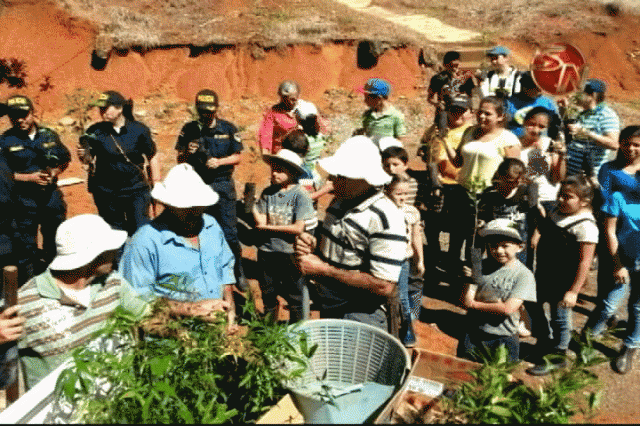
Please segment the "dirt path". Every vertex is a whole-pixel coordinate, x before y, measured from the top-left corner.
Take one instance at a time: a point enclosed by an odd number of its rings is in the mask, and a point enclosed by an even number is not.
[[[466,42],[479,39],[482,35],[479,33],[446,25],[436,18],[421,14],[405,15],[400,15],[382,7],[374,6],[370,6],[371,0],[334,0],[361,12],[387,20],[395,24],[403,26],[422,34],[431,41],[436,42],[449,43],[454,42]]]

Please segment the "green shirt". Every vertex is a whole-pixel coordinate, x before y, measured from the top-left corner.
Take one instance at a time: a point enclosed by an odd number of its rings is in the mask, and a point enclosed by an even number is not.
[[[90,300],[88,308],[70,298],[59,288],[49,269],[30,280],[19,289],[18,296],[18,303],[21,307],[21,315],[25,317],[25,334],[18,343],[19,350],[27,387],[31,388],[68,358],[72,350],[89,342],[106,324],[107,319],[115,308],[120,306],[136,315],[142,315],[147,307],[147,303],[141,299],[128,283],[116,272],[98,278],[90,284]]]
[[[404,136],[406,133],[405,123],[403,114],[393,106],[389,105],[384,111],[377,112],[370,109],[364,112],[363,117],[363,127],[367,136],[370,137],[392,137],[396,138]]]

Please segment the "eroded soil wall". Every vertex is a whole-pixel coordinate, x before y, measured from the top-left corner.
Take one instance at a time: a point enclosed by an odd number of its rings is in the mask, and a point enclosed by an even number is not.
[[[44,2],[22,2],[18,5],[7,6],[0,17],[0,58],[17,58],[26,64],[27,86],[19,91],[34,98],[42,111],[65,108],[65,95],[77,88],[93,90],[117,90],[134,99],[156,92],[170,93],[179,98],[191,100],[197,91],[204,87],[214,88],[224,100],[248,95],[274,98],[277,86],[283,79],[295,79],[302,85],[304,98],[313,99],[320,97],[324,91],[335,87],[354,88],[362,85],[367,78],[374,76],[388,79],[392,83],[395,95],[414,95],[421,83],[416,48],[387,50],[379,59],[379,63],[369,70],[357,68],[356,42],[344,42],[314,46],[284,46],[259,52],[260,59],[255,59],[257,48],[250,46],[213,47],[195,56],[189,46],[160,48],[145,52],[131,51],[112,51],[104,70],[95,70],[90,66],[96,31],[89,23],[73,18]],[[3,85],[0,89],[0,94],[4,97],[16,91]]]

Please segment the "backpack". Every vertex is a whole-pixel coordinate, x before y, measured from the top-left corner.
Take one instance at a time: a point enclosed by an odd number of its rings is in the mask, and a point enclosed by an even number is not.
[[[568,231],[577,225],[586,221],[595,222],[592,218],[580,218],[564,227],[560,227],[548,217],[537,217],[537,224],[541,237],[536,252],[536,269],[535,273],[539,299],[544,300],[543,295],[553,295],[564,294],[569,288],[573,282],[580,262],[579,243],[576,236]]]

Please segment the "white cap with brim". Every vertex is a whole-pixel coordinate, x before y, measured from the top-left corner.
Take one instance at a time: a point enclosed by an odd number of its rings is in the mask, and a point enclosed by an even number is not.
[[[379,186],[387,184],[391,181],[391,177],[383,170],[380,151],[371,139],[365,136],[359,135],[350,138],[343,143],[337,150],[333,156],[321,159],[317,162],[319,166],[331,175],[341,176],[352,179],[363,179],[373,186]]]
[[[518,225],[514,222],[508,219],[502,218],[498,219],[495,219],[487,223],[484,227],[480,229],[479,234],[482,237],[500,236],[509,238],[510,239],[522,242],[522,237],[518,229]]]
[[[173,167],[162,182],[156,183],[150,195],[156,200],[166,205],[178,208],[205,207],[215,204],[219,198],[218,194],[209,186],[204,182],[190,164],[182,163]]]
[[[104,252],[120,248],[126,240],[128,232],[121,230],[115,230],[100,216],[93,214],[84,214],[76,216],[65,221],[58,227],[55,238],[57,255],[48,267],[53,270],[74,270],[88,264]]]
[[[301,157],[293,151],[286,149],[282,149],[275,155],[264,155],[264,160],[270,164],[273,163],[280,164],[286,167],[292,171],[297,176],[301,175],[305,173],[302,167],[303,161]]]

